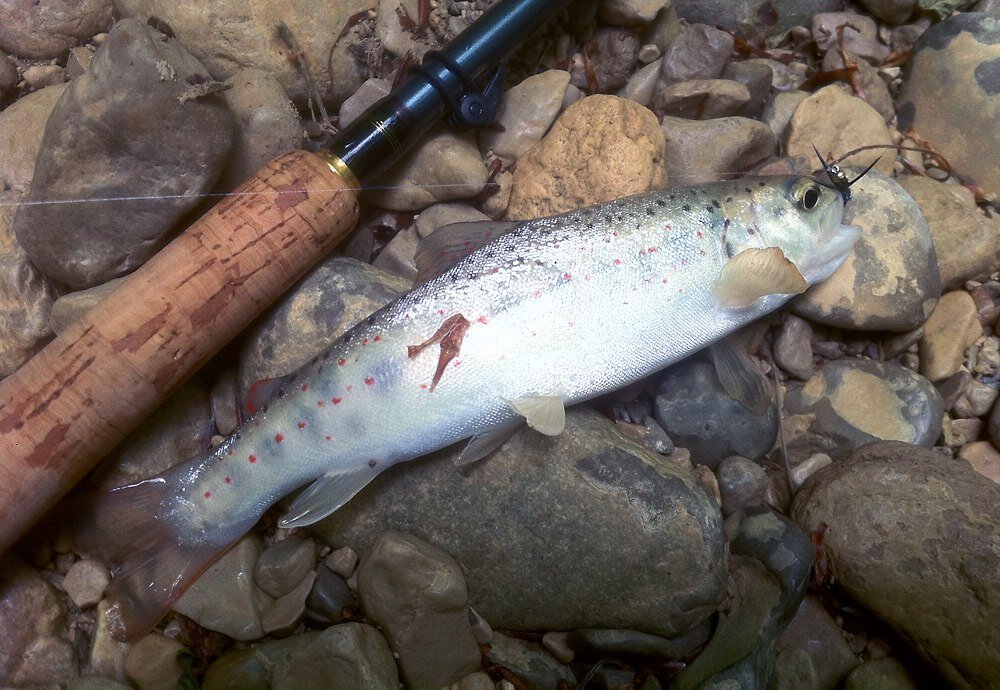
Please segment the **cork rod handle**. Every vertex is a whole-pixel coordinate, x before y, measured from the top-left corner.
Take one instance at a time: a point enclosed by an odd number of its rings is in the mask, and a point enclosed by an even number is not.
[[[356,192],[325,155],[298,151],[277,157],[163,249],[81,319],[0,384],[0,554],[19,537],[174,390],[304,274],[354,227],[358,212]]]

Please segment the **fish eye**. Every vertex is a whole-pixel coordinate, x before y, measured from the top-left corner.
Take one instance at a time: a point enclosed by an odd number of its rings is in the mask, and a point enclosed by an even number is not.
[[[817,184],[814,183],[803,186],[797,195],[797,201],[800,207],[805,210],[812,210],[818,205],[821,195],[821,191]]]

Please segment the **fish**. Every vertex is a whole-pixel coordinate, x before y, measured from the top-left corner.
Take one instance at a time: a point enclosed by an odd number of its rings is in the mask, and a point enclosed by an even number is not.
[[[153,627],[194,579],[256,524],[266,509],[297,488],[308,486],[292,503],[280,526],[300,528],[330,515],[387,468],[468,439],[458,462],[481,461],[522,424],[548,436],[562,432],[566,406],[595,398],[643,378],[708,346],[718,347],[718,361],[739,369],[741,359],[722,347],[726,337],[830,276],[846,260],[861,230],[843,222],[846,199],[839,187],[810,176],[779,176],[742,179],[645,193],[546,218],[445,226],[426,238],[418,250],[419,285],[356,325],[297,372],[256,384],[248,396],[248,416],[234,433],[211,452],[150,479],[112,491],[92,502],[77,542],[113,565],[108,614],[113,636],[134,641]],[[723,377],[739,390],[740,374]]]

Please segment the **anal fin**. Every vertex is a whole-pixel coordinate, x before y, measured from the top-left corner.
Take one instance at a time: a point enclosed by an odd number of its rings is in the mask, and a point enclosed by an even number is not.
[[[545,395],[540,395],[521,398],[508,401],[512,409],[527,420],[528,426],[546,435],[555,436],[561,433],[565,426],[565,408],[563,399],[557,396]]]
[[[330,515],[344,505],[377,476],[386,466],[381,463],[373,463],[369,462],[350,469],[331,471],[316,480],[294,500],[286,515],[279,521],[279,526],[283,528],[301,527],[314,523]]]

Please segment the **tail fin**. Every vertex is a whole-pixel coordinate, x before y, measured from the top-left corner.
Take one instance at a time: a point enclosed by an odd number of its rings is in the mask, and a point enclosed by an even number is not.
[[[162,508],[171,483],[164,478],[156,477],[104,493],[79,496],[67,507],[74,522],[69,532],[78,552],[102,559],[111,567],[113,579],[107,595],[112,602],[108,612],[113,637],[128,642],[135,642],[155,626],[192,582],[230,547],[235,540],[216,541],[208,537],[176,534]]]

